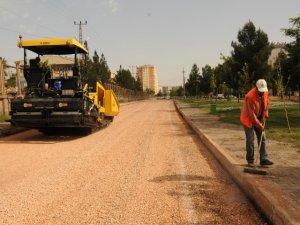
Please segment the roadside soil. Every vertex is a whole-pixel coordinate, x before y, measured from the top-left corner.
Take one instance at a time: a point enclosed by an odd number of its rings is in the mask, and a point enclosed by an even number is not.
[[[177,113],[171,100],[154,100],[130,104],[122,106],[120,114],[109,127],[87,136],[61,135],[45,136],[33,130],[28,131],[0,139],[0,224],[11,225],[30,225],[51,224],[55,225],[98,224],[112,225],[171,224],[266,224],[247,199],[231,179],[215,161],[194,133],[185,123]]]

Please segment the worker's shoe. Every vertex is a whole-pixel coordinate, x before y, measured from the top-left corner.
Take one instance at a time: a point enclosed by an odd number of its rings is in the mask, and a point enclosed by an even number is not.
[[[271,161],[267,159],[268,160],[264,160],[260,162],[261,167],[262,166],[267,166],[275,164]]]
[[[254,163],[252,162],[248,162],[248,167],[254,167]]]

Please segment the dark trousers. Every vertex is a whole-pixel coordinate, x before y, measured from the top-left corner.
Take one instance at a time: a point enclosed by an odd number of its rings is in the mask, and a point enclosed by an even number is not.
[[[244,129],[246,137],[246,159],[248,163],[254,163],[254,133],[255,133],[257,140],[258,145],[259,145],[260,139],[262,134],[260,130],[254,126],[251,128],[244,126]],[[263,135],[261,143],[260,152],[260,162],[266,160],[267,160],[268,156],[267,152],[266,139],[265,135]]]

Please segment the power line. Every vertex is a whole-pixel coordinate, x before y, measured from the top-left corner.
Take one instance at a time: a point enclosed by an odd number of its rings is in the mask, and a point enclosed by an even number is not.
[[[47,37],[43,36],[31,33],[25,32],[23,32],[9,28],[4,27],[0,27],[0,30],[3,30],[8,31],[12,33],[14,33],[21,34],[19,33],[25,34],[29,36],[36,37],[45,38]]]

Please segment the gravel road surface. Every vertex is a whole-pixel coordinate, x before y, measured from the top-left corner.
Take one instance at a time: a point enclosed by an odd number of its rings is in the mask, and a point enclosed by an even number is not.
[[[131,224],[141,225],[146,224],[180,224],[184,225],[205,224],[267,224],[260,216],[228,176],[205,149],[196,136],[176,112],[173,102],[169,100],[151,100],[122,106],[120,114],[110,126],[87,136],[77,136],[66,134],[62,134],[54,136],[46,136],[34,130],[28,131],[0,139],[0,224],[31,225],[49,224],[53,225],[102,224],[124,225]]]

